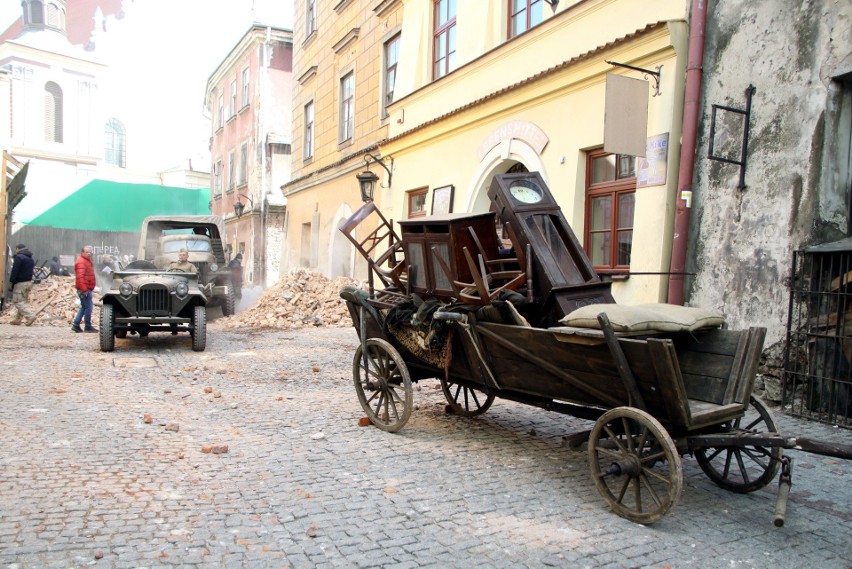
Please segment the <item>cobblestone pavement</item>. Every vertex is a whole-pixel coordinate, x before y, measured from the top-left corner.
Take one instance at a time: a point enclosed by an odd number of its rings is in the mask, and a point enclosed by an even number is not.
[[[684,489],[681,500],[665,518],[651,527],[637,525],[610,513],[591,481],[586,453],[564,446],[562,436],[590,428],[590,422],[500,400],[481,418],[467,419],[445,414],[439,382],[419,382],[412,421],[396,435],[357,425],[362,415],[351,381],[351,362],[357,337],[352,329],[314,329],[299,331],[233,331],[212,322],[206,352],[191,352],[189,337],[155,334],[144,340],[117,340],[115,353],[99,353],[96,334],[72,334],[65,328],[0,326],[3,392],[0,396],[0,567],[600,567],[794,567],[849,568],[852,537],[852,462],[797,452],[795,456],[794,481],[785,527],[772,526],[775,484],[749,495],[730,494],[709,481],[692,458],[684,457]],[[850,442],[850,433],[776,414],[783,433]],[[228,445],[227,454],[202,453],[206,445]]]

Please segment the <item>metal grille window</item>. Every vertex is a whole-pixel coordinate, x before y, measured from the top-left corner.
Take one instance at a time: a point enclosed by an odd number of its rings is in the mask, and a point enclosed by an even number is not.
[[[782,388],[782,403],[793,415],[852,428],[852,240],[848,239],[836,243],[820,245],[793,253],[793,276],[789,308]]]

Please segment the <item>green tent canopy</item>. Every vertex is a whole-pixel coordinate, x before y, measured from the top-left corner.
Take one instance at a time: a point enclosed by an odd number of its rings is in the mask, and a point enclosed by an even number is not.
[[[149,184],[122,183],[102,180],[93,180],[69,196],[30,221],[27,225],[72,229],[117,232],[138,232],[145,217],[153,215],[209,215],[210,189],[172,187]]]

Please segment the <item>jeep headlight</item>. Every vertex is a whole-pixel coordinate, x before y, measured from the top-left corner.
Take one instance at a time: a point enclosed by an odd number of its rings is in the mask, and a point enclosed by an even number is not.
[[[188,293],[189,288],[186,281],[180,281],[176,286],[175,290],[176,294],[179,298],[184,298]]]
[[[127,298],[131,296],[133,292],[133,288],[130,283],[124,282],[119,287],[119,292],[122,296]]]
[[[210,265],[210,270],[213,272],[217,272],[219,269],[218,265],[215,263],[214,263]]]

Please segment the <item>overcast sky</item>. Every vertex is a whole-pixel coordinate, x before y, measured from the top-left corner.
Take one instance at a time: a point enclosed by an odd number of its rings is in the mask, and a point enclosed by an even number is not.
[[[125,0],[126,19],[115,23],[114,32],[98,44],[97,57],[106,59],[112,70],[110,100],[105,102],[110,108],[121,109],[128,131],[128,152],[146,149],[151,167],[161,170],[180,165],[187,158],[206,159],[211,124],[203,109],[206,82],[215,69],[254,22],[292,29],[292,0]],[[20,0],[0,0],[0,27],[5,30],[21,13]],[[195,169],[209,169],[209,163],[200,168],[194,163]]]

